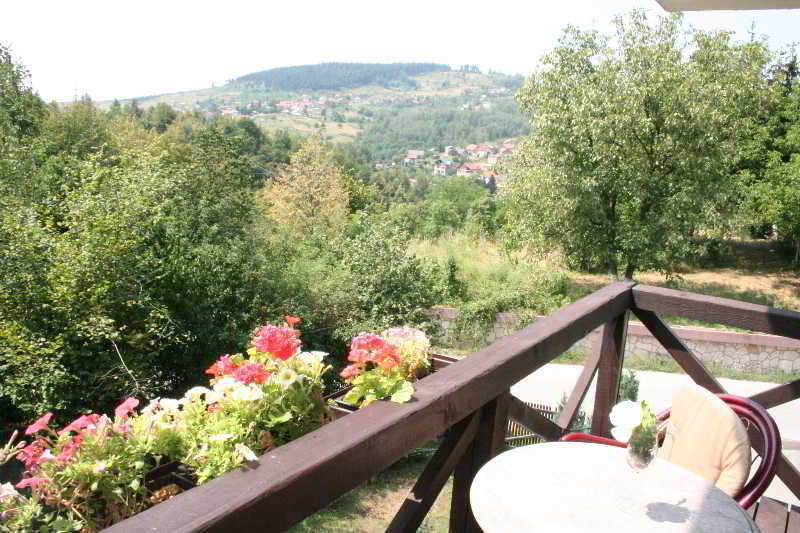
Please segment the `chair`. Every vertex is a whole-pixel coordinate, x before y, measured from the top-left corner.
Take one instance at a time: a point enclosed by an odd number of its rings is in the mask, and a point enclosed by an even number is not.
[[[657,415],[660,422],[669,422],[660,433],[659,440],[663,442],[659,456],[686,468],[715,484],[746,509],[758,500],[774,478],[781,449],[781,438],[775,421],[763,407],[746,398],[727,394],[714,395],[701,387],[693,385],[682,389],[676,396],[672,408]],[[561,441],[582,441],[624,447],[628,444],[612,439],[580,433],[573,433],[562,436]],[[750,439],[763,443],[761,460],[755,472],[748,478],[750,463]]]

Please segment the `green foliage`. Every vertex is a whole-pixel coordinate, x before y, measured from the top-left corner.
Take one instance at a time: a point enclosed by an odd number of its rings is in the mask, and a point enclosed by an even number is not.
[[[491,140],[508,138],[525,134],[530,131],[516,104],[511,100],[494,100],[491,108],[463,109],[464,100],[448,98],[410,107],[400,107],[378,112],[372,120],[359,135],[356,142],[367,149],[377,160],[389,160],[397,157],[410,148],[428,148],[440,145],[463,145]]]
[[[424,63],[324,63],[320,64],[277,68],[245,75],[235,79],[234,84],[256,84],[279,90],[333,90],[374,84],[387,85],[398,81],[412,87],[413,81],[406,78],[430,72],[449,71],[450,67],[442,64]]]
[[[41,120],[44,114],[44,105],[42,101],[28,84],[29,74],[25,68],[13,60],[10,48],[0,42],[0,145],[8,139],[19,139],[35,136],[38,132]]]
[[[629,279],[637,269],[654,269],[670,273],[678,262],[693,253],[696,232],[718,230],[738,195],[738,184],[730,178],[730,168],[753,122],[769,102],[766,80],[762,75],[769,56],[764,46],[758,43],[735,44],[727,33],[708,33],[684,29],[680,15],[662,16],[651,23],[640,10],[615,20],[616,38],[568,26],[556,48],[543,58],[541,66],[518,95],[524,110],[532,116],[532,132],[517,156],[511,194],[514,230],[539,244],[560,246],[575,266],[608,266],[615,275],[620,265]]]
[[[629,400],[634,401],[638,401],[639,385],[639,378],[633,370],[626,369],[622,373],[617,401]]]
[[[397,367],[387,372],[381,371],[376,368],[366,371],[352,380],[352,387],[343,398],[344,402],[364,407],[377,400],[387,398],[394,402],[400,403],[409,402],[414,392],[413,385],[407,380],[401,368]]]

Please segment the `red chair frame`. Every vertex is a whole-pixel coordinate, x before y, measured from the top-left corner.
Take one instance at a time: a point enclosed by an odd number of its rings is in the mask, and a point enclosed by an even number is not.
[[[733,498],[746,510],[754,504],[770,484],[776,473],[778,458],[781,452],[781,438],[777,425],[771,415],[760,405],[747,398],[728,394],[717,394],[738,416],[746,422],[751,443],[757,438],[763,446],[760,465],[749,480]],[[559,440],[567,442],[576,441],[596,443],[626,448],[627,444],[616,440],[583,433],[571,433],[564,436]],[[670,410],[666,410],[658,415],[658,420],[662,422],[669,418]]]

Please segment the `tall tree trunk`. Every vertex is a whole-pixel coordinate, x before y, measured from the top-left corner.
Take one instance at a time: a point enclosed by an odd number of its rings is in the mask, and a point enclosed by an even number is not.
[[[635,270],[636,266],[633,262],[629,262],[626,267],[624,276],[626,280],[631,281],[632,279],[633,274]]]

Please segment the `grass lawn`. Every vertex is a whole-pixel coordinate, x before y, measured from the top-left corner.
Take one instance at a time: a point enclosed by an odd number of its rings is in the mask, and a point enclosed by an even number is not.
[[[340,497],[327,507],[310,516],[289,530],[290,533],[371,533],[384,530],[396,513],[433,452],[434,444],[415,452],[365,483]],[[448,531],[450,502],[452,490],[452,479],[443,489],[436,502],[418,531],[428,533]]]

